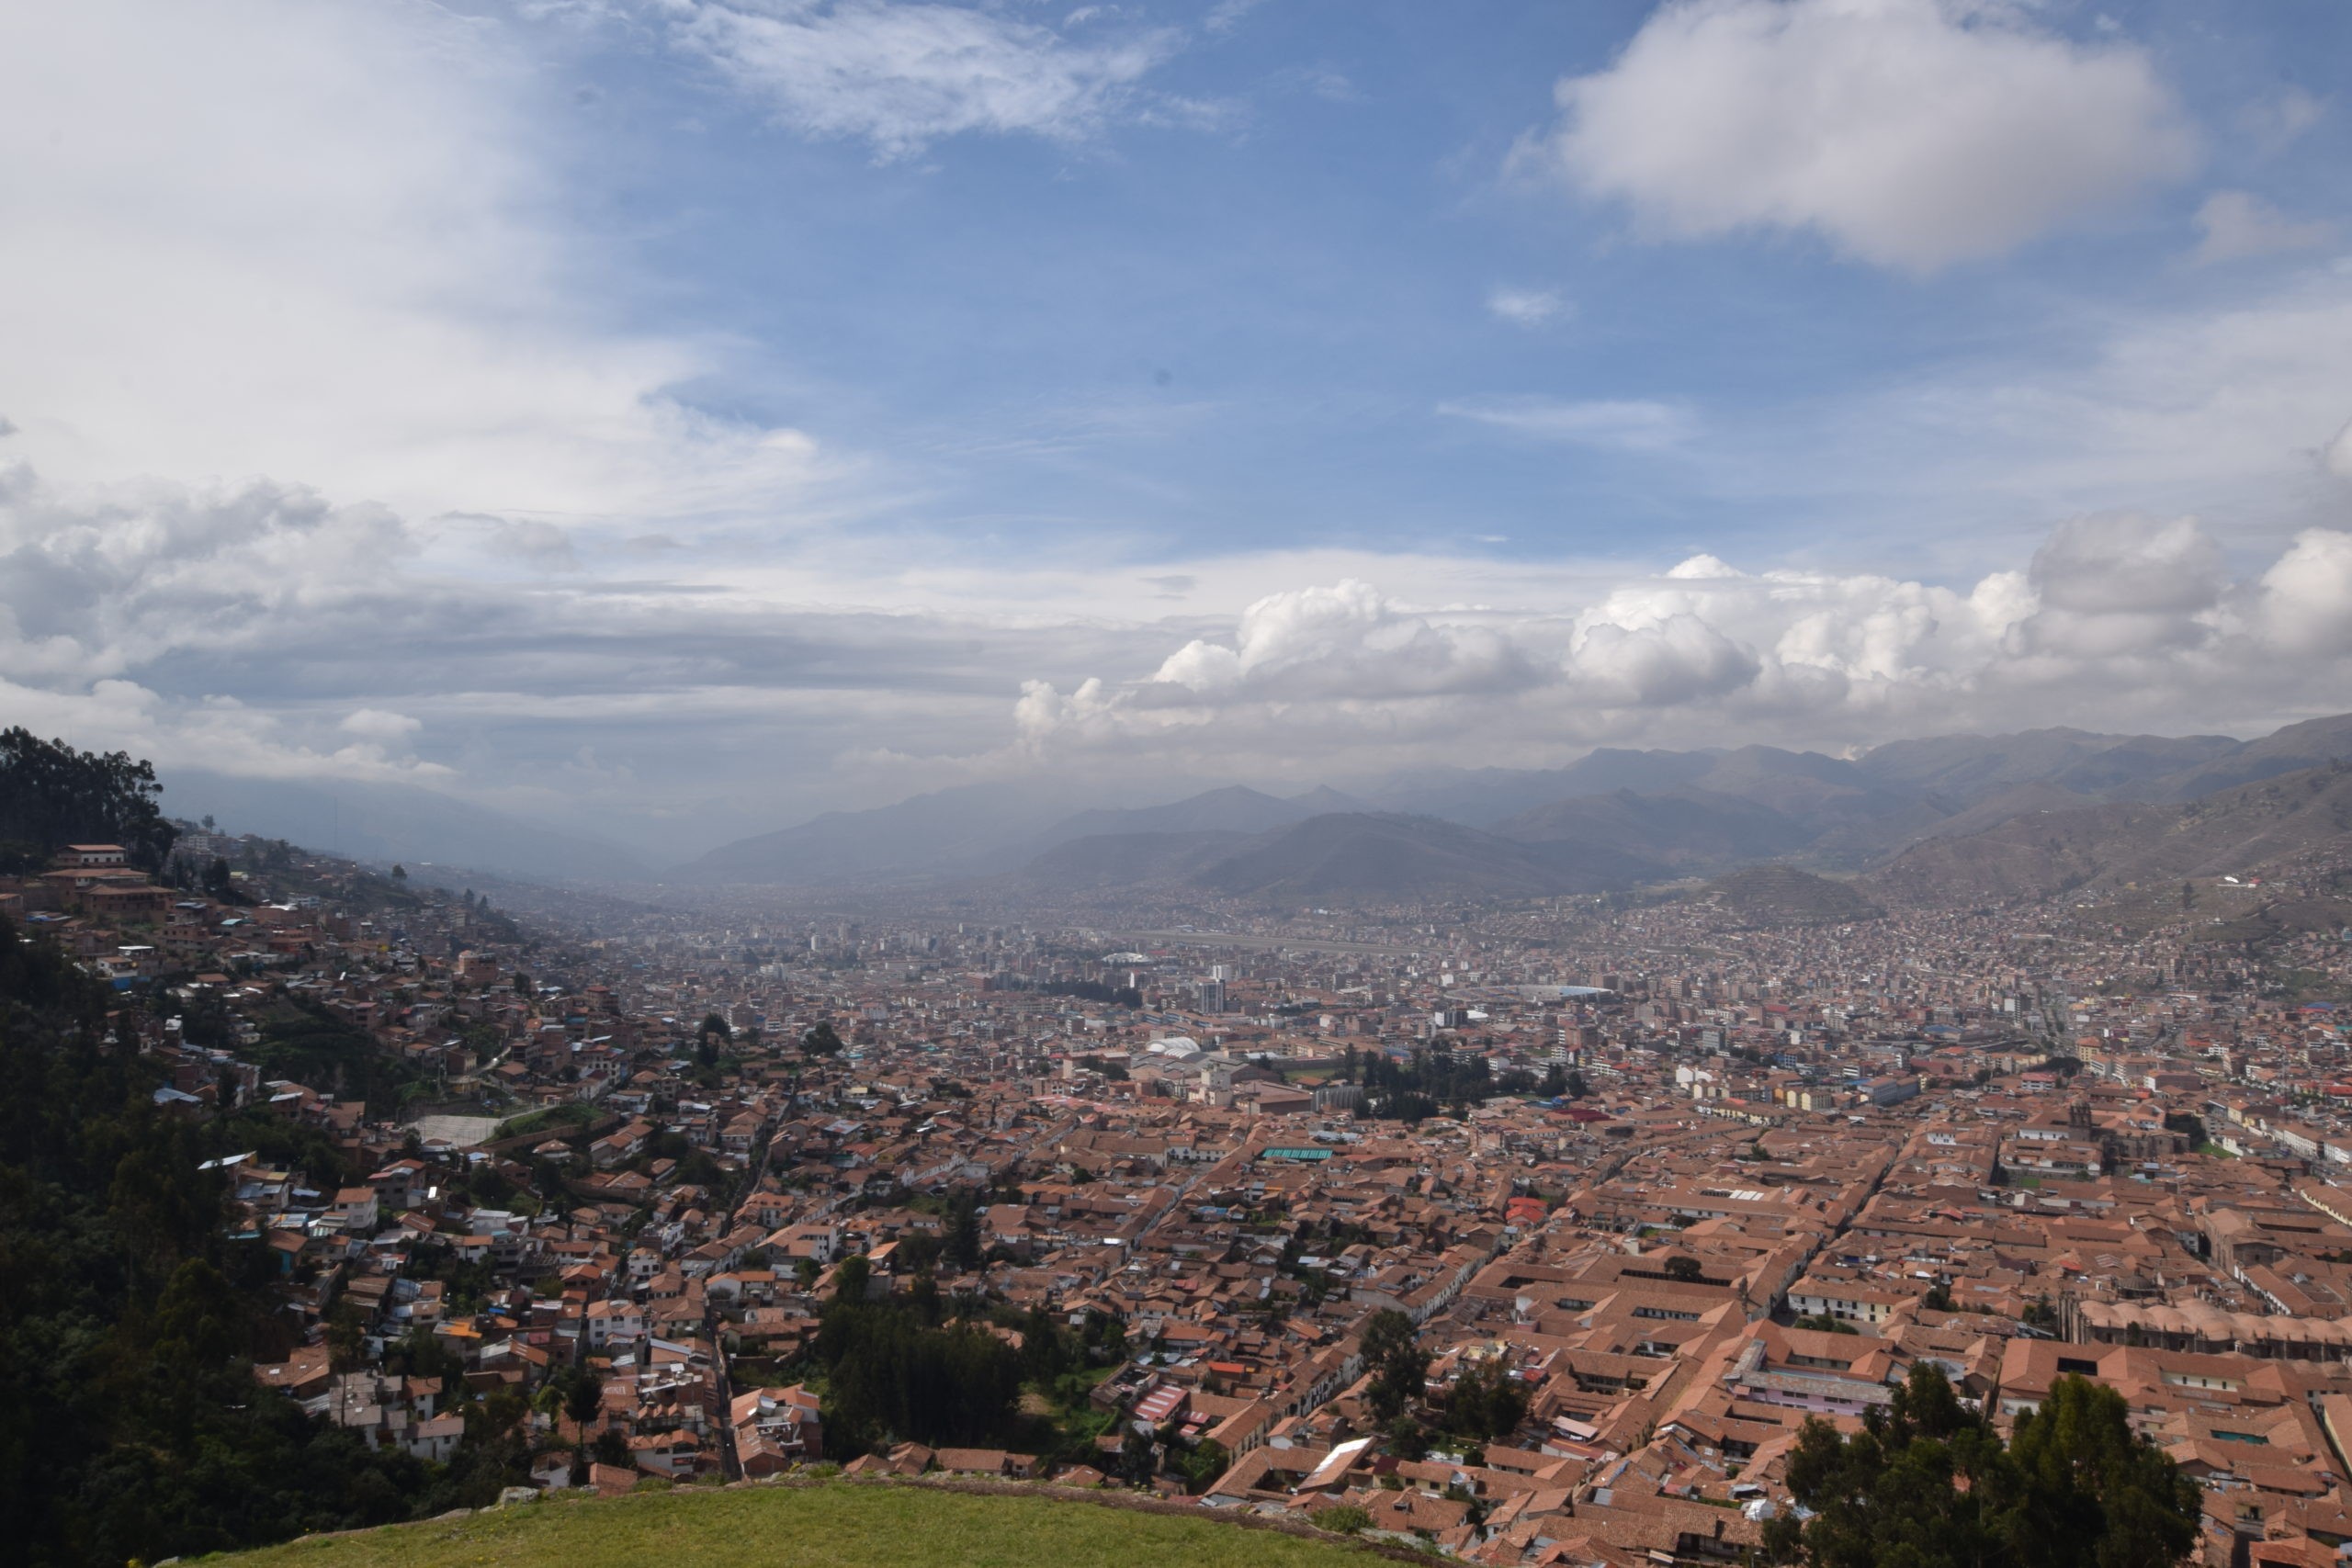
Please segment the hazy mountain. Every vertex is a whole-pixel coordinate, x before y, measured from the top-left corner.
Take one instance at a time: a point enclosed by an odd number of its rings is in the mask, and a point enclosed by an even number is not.
[[[544,829],[519,818],[417,786],[336,782],[331,787],[310,782],[247,778],[197,770],[171,770],[163,774],[164,810],[189,820],[212,816],[225,832],[259,834],[355,859],[471,867],[539,880],[634,881],[651,875],[648,868],[627,851],[600,840]]]
[[[1432,816],[1486,829],[1534,808],[1564,798],[1605,795],[1621,790],[1662,791],[1696,780],[1713,766],[1715,753],[1600,749],[1568,767],[1551,770],[1439,769],[1396,775],[1362,793],[1367,805],[1390,812]]]
[[[1767,807],[1816,836],[1837,829],[1893,818],[1919,818],[1925,796],[1917,789],[1883,783],[1853,762],[1814,752],[1793,752],[1766,746],[1747,746],[1722,754],[1693,784],[1694,788]],[[1931,807],[1928,815],[1931,821],[1949,813]]]
[[[2101,802],[2176,802],[2352,753],[2352,716],[2295,725],[2262,740],[2109,735],[2068,728],[1890,742],[1853,760],[1763,746],[1693,751],[1598,750],[1571,766],[1554,770],[1436,769],[1393,776],[1348,795],[1324,786],[1290,798],[1236,784],[1142,807],[1105,807],[1102,786],[1027,781],[948,789],[872,810],[839,813],[721,848],[677,874],[682,880],[815,886],[989,875],[1035,864],[1045,852],[1086,840],[1154,839],[1152,844],[1100,845],[1035,867],[1046,886],[1115,886],[1125,865],[1142,882],[1185,876],[1188,851],[1174,840],[1199,834],[1265,835],[1329,817],[1435,818],[1531,847],[1503,885],[1559,874],[1580,885],[1612,886],[1722,870],[1747,862],[1793,859],[1819,868],[1857,869],[1883,863],[1919,843],[1972,836],[2026,813],[2069,809]]]
[[[1934,795],[1960,807],[2025,784],[2044,782],[2136,738],[2052,728],[2007,735],[1961,734],[1893,742],[1871,749],[1856,761],[1858,769],[1883,784]],[[2226,748],[2238,743],[2221,737]]]
[[[2178,806],[2120,802],[2017,816],[1982,832],[1919,843],[1861,880],[1862,888],[1883,902],[1917,907],[1996,902],[2047,897],[2079,887],[2248,874],[2290,855],[2352,843],[2352,769],[2333,763],[2245,784]]]
[[[1767,807],[1692,787],[1653,795],[1623,789],[1605,795],[1561,799],[1497,824],[1492,830],[1500,837],[1545,848],[1556,855],[1577,848],[1606,852],[1648,865],[1653,875],[1672,874],[1786,853],[1803,847],[1813,837],[1803,827]]]
[[[2021,784],[2042,782],[2081,795],[2114,799],[2187,800],[2245,783],[2352,755],[2352,715],[2301,722],[2251,742],[2216,735],[2173,737],[2109,735],[2063,728],[1990,736],[1961,735],[1894,742],[1873,749],[1857,761],[1859,768],[1885,784],[1925,791],[1956,807],[1965,807]]]
[[[961,786],[918,795],[893,805],[866,810],[830,812],[801,825],[726,844],[672,874],[673,880],[707,884],[764,884],[820,886],[876,878],[899,880],[993,873],[1016,864],[1021,850],[1083,803],[1076,788],[1020,781]]]
[[[1365,801],[1326,785],[1319,785],[1313,789],[1289,798],[1289,804],[1300,808],[1306,816],[1363,811],[1372,809]]]
[[[2049,776],[2045,782],[2076,794],[2129,798],[2165,788],[2168,782],[2245,750],[2245,744],[2225,736],[2197,736],[2176,738],[2135,736],[2085,758]]]
[[[1060,843],[1030,861],[1018,874],[1021,880],[1037,889],[1072,891],[1140,885],[1185,877],[1231,852],[1249,839],[1240,832],[1210,830],[1189,832],[1148,832],[1092,835]]]
[[[1698,897],[1718,903],[1756,924],[1838,922],[1875,918],[1884,912],[1848,884],[1822,877],[1785,864],[1773,863],[1747,866],[1710,881]]]
[[[2008,787],[1943,818],[1926,830],[1914,836],[1912,843],[1935,839],[1963,837],[1986,830],[2018,817],[2041,812],[2072,810],[2102,804],[2093,797],[2065,789],[2052,783],[2038,781]],[[1891,850],[1908,846],[1896,844]]]
[[[2226,788],[2341,759],[2352,759],[2352,714],[2303,721],[2237,747],[2234,750],[2165,779],[2157,798],[2187,801]]]
[[[1193,876],[1193,885],[1218,893],[1282,901],[1361,901],[1529,897],[1623,885],[1617,867],[1550,859],[1521,844],[1438,818],[1391,814],[1349,813],[1320,816],[1252,840]]]
[[[1354,809],[1352,803],[1320,807],[1306,799],[1287,800],[1236,784],[1162,805],[1139,808],[1083,810],[1054,825],[1042,836],[1041,845],[1053,845],[1091,837],[1144,834],[1184,834],[1208,832],[1255,834],[1304,820],[1323,811]],[[1318,793],[1344,802],[1338,792],[1326,790]]]

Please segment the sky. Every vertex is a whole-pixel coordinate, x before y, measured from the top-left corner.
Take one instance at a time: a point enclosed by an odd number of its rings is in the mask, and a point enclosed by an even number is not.
[[[741,835],[956,784],[1048,776],[1144,794],[1182,779],[1302,789],[1434,765],[1559,766],[1595,746],[1780,744],[1844,751],[1909,735],[2040,727],[2253,735],[2352,703],[2352,13],[2335,0],[2094,6],[2058,0],[81,0],[0,17],[0,717],[83,744],[254,778],[411,784],[676,860]]]

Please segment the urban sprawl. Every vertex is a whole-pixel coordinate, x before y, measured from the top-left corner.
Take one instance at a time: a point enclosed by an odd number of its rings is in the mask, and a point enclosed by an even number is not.
[[[1557,898],[1498,909],[1396,908],[1274,916],[1206,905],[1087,927],[1048,911],[859,905],[853,915],[712,893],[666,904],[456,887],[189,826],[166,886],[96,843],[2,886],[0,907],[117,987],[109,1043],[161,1064],[159,1105],[199,1128],[264,1109],[284,1135],[215,1151],[240,1234],[268,1248],[268,1309],[286,1351],[252,1375],[370,1444],[445,1464],[486,1433],[525,1439],[534,1485],[613,1492],[841,1468],[1138,1488],[1214,1507],[1332,1519],[1495,1565],[1738,1560],[1792,1505],[1786,1469],[1808,1417],[1856,1430],[1924,1362],[2004,1430],[2070,1374],[2104,1383],[2201,1490],[2204,1562],[2322,1563],[2352,1538],[2352,931],[2326,920],[2246,922],[2335,886],[2338,863],[1985,909],[1772,923],[1708,897]]]

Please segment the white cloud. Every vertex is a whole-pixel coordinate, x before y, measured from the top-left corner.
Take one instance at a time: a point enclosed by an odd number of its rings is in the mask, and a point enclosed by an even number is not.
[[[1446,401],[1438,406],[1441,414],[1475,421],[1532,439],[1642,452],[1659,452],[1680,445],[1695,432],[1696,420],[1690,411],[1680,405],[1648,400],[1561,400],[1536,397],[1499,397]]]
[[[1420,607],[1362,581],[1269,594],[1248,607],[1227,636],[1196,637],[1137,681],[1029,682],[1014,708],[1018,744],[1032,761],[1219,755],[1232,770],[1305,777],[1455,758],[1473,736],[1479,761],[1555,761],[1590,743],[1708,744],[1736,738],[1831,745],[1961,728],[2015,729],[2040,724],[2245,730],[2341,707],[2352,668],[2352,532],[2310,529],[2257,577],[2233,582],[2212,539],[2194,520],[2102,515],[2056,527],[2026,568],[1996,570],[1960,589],[1877,575],[1786,570],[1743,572],[1709,555],[1613,584],[1579,606]]]
[[[1090,133],[1129,99],[1136,84],[1174,51],[1175,35],[1156,30],[1101,43],[1073,44],[1048,28],[996,12],[954,5],[851,0],[670,0],[675,36],[681,45],[709,62],[736,87],[767,106],[779,123],[805,135],[866,140],[886,158],[905,157],[938,139],[966,133],[1029,133],[1067,140]]]
[[[318,6],[297,0],[229,0],[203,7],[83,0],[0,12],[0,406],[23,427],[19,444],[57,479],[105,482],[144,472],[189,480],[293,475],[345,497],[369,496],[420,518],[446,512],[685,514],[757,502],[785,519],[824,468],[807,437],[698,412],[669,390],[718,367],[711,345],[632,332],[599,321],[584,243],[552,200],[562,171],[548,141],[545,83],[499,25],[423,5]]]
[[[1555,291],[1497,285],[1487,295],[1487,308],[1496,318],[1524,327],[1541,327],[1573,314],[1573,307]]]
[[[1559,83],[1560,124],[1521,143],[1520,160],[1555,172],[1588,196],[1627,203],[1643,231],[1669,238],[1704,238],[1747,230],[1809,231],[1856,259],[1920,274],[2007,251],[2080,213],[2191,170],[2197,141],[2145,53],[2126,45],[2081,45],[2035,27],[2019,9],[1961,0],[1675,0],[1657,10],[1607,70]]]
[[[1337,585],[1269,595],[1248,606],[1238,620],[1234,647],[1197,639],[1167,659],[1140,689],[1169,688],[1168,701],[1248,689],[1262,697],[1355,700],[1521,688],[1541,678],[1509,640],[1476,625],[1446,625],[1402,613],[1364,582],[1350,580]]]
[[[423,728],[422,721],[408,716],[383,709],[361,708],[347,716],[341,723],[341,729],[380,744],[404,743]]]
[[[2262,199],[2243,190],[2217,191],[2201,205],[2194,219],[2202,236],[2193,257],[2199,265],[2327,244],[2335,232],[2335,225],[2324,220],[2293,220]]]
[[[2267,637],[2283,650],[2301,656],[2338,657],[2352,652],[2352,533],[2325,529],[2305,530],[2260,580],[2260,603]]]

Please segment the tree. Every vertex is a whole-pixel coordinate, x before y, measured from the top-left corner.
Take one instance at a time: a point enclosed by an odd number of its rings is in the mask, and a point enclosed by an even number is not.
[[[951,1203],[947,1231],[944,1242],[944,1257],[957,1270],[970,1270],[978,1268],[983,1257],[983,1240],[976,1198],[968,1190],[958,1192]]]
[[[1668,1258],[1663,1265],[1662,1271],[1666,1279],[1679,1282],[1696,1283],[1703,1277],[1701,1262],[1694,1257],[1679,1254]]]
[[[130,863],[149,872],[160,872],[167,862],[177,831],[160,811],[161,786],[149,761],[133,760],[126,753],[82,752],[60,740],[44,741],[19,726],[0,730],[0,870],[32,871],[59,849],[70,842],[110,842],[122,846]]]
[[[805,1032],[800,1043],[803,1054],[811,1056],[831,1056],[839,1055],[843,1050],[843,1043],[831,1020],[820,1021]]]
[[[1783,1516],[1766,1522],[1764,1553],[1774,1562],[1804,1562],[1818,1568],[1873,1568],[1891,1562],[1910,1568],[1965,1568],[2014,1562],[2023,1568],[2167,1568],[2185,1560],[2199,1537],[2198,1489],[2161,1450],[2131,1430],[2127,1404],[2116,1392],[2075,1376],[2058,1379],[2040,1411],[2021,1415],[2007,1450],[1983,1416],[1962,1405],[1939,1371],[1922,1360],[1884,1406],[1868,1412],[1863,1431],[1847,1438],[1818,1418],[1806,1421],[1787,1468],[1789,1489],[1811,1518]]]
[[[1180,1449],[1170,1455],[1170,1467],[1184,1479],[1188,1493],[1197,1495],[1204,1491],[1230,1468],[1230,1457],[1222,1446],[1204,1438],[1189,1449]]]
[[[894,1269],[902,1274],[928,1274],[936,1265],[944,1251],[943,1240],[936,1233],[921,1230],[909,1230],[899,1236],[892,1259]]]
[[[349,1371],[360,1364],[364,1348],[364,1324],[357,1307],[349,1300],[337,1303],[328,1314],[325,1329],[325,1339],[329,1348],[331,1368],[336,1371]]]
[[[892,1440],[910,1439],[934,1445],[1004,1445],[1019,1429],[1018,1402],[1023,1375],[1023,1356],[967,1311],[958,1321],[935,1327],[911,1302],[897,1299],[865,1300],[863,1289],[850,1290],[845,1282],[824,1310],[813,1348],[814,1359],[824,1373],[823,1423],[829,1456],[847,1460]]]
[[[594,1371],[584,1368],[573,1369],[563,1396],[564,1414],[578,1427],[583,1428],[599,1415],[602,1405],[602,1380]]]
[[[1388,1423],[1403,1414],[1424,1392],[1429,1353],[1418,1345],[1416,1326],[1406,1314],[1392,1307],[1376,1310],[1367,1322],[1361,1339],[1363,1363],[1374,1378],[1366,1392],[1367,1402],[1379,1421]]]
[[[1464,1371],[1455,1381],[1448,1398],[1448,1428],[1460,1437],[1481,1439],[1503,1438],[1512,1434],[1527,1413],[1528,1397],[1524,1385],[1512,1376],[1502,1359],[1496,1359]]]

